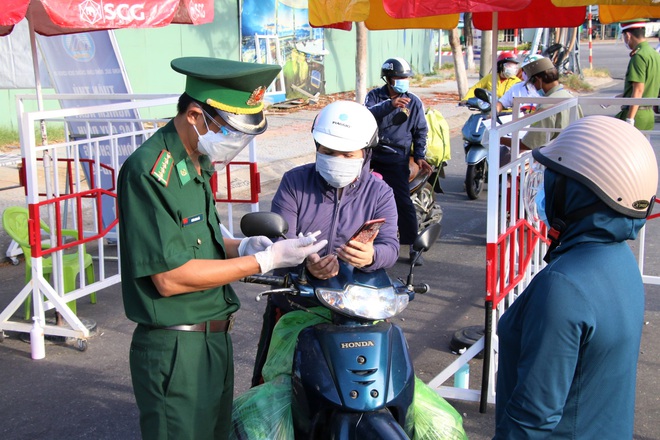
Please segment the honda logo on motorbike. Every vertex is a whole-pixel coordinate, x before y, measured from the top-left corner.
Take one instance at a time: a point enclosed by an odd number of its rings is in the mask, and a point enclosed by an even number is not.
[[[144,4],[138,4],[130,5],[122,3],[118,4],[110,3],[97,2],[93,0],[85,0],[79,4],[80,19],[92,25],[102,20],[111,21],[119,20],[121,22],[126,23],[134,21],[145,21]]]
[[[373,341],[358,341],[354,342],[345,342],[340,344],[340,348],[343,349],[353,348],[370,347],[374,347],[375,345]]]

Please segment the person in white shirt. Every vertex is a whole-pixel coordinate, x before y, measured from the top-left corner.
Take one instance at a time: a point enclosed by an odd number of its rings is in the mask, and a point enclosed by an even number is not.
[[[522,81],[511,86],[503,96],[497,101],[497,113],[499,113],[506,109],[511,109],[513,106],[513,98],[518,97],[538,97],[539,95],[533,85],[528,82],[528,79],[523,69],[523,76]],[[522,67],[543,57],[540,55],[530,54],[524,59]],[[532,113],[536,108],[536,104],[523,104],[520,106],[520,110],[525,113]]]

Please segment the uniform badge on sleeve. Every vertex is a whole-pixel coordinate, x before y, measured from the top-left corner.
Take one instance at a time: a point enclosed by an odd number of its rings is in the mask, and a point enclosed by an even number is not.
[[[162,150],[159,156],[152,169],[151,174],[159,183],[166,187],[168,186],[170,176],[173,165],[173,158],[169,151],[165,150]]]
[[[182,160],[176,164],[176,166],[178,173],[179,178],[182,186],[186,184],[187,182],[191,180],[190,174],[189,174],[186,162],[186,160],[184,159]]]

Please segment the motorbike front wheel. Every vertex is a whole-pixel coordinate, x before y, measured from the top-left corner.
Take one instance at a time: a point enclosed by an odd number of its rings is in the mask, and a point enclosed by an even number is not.
[[[472,200],[474,200],[478,198],[483,188],[484,183],[487,170],[486,161],[484,160],[476,164],[467,166],[465,184],[468,197]]]
[[[428,182],[411,196],[412,201],[415,209],[418,225],[418,233],[423,230],[431,224],[438,223],[442,220],[442,210],[436,199],[432,185]]]

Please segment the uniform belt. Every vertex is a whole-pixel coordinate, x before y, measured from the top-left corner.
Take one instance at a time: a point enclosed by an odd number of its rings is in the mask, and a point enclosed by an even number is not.
[[[225,332],[230,331],[233,325],[234,317],[232,316],[227,320],[213,320],[201,323],[189,325],[178,325],[159,327],[150,327],[153,329],[159,329],[192,332],[207,332],[207,328],[210,333]]]

